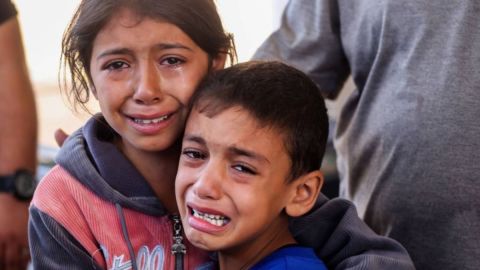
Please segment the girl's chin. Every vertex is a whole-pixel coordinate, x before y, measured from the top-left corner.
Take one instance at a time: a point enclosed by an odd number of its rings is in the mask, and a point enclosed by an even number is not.
[[[156,138],[152,137],[150,138],[146,138],[138,140],[137,138],[132,141],[135,142],[133,145],[136,149],[146,152],[170,152],[178,154],[180,152],[181,146],[176,139],[166,138]]]

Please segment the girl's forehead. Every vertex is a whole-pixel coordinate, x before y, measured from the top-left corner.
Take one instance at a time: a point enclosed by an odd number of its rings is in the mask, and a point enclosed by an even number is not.
[[[170,24],[175,25],[164,18],[159,16],[160,17],[154,17],[148,16],[141,14],[134,10],[126,7],[122,7],[117,10],[110,17],[106,22],[102,30],[109,28],[118,27],[118,26],[127,28],[136,26],[147,20],[148,21],[161,22]]]
[[[113,16],[98,33],[94,41],[94,47],[100,44],[117,43],[120,45],[125,46],[125,45],[138,47],[145,46],[147,47],[153,44],[178,44],[193,49],[199,49],[198,45],[181,29],[174,24],[168,21],[158,19],[158,20],[147,17],[140,17],[131,11],[129,10],[123,10],[117,16]]]

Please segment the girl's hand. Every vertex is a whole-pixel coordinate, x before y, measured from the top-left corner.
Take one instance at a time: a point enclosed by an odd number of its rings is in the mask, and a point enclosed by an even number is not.
[[[60,128],[56,130],[54,134],[55,140],[59,147],[60,145],[60,148],[68,137],[69,136],[65,131]]]

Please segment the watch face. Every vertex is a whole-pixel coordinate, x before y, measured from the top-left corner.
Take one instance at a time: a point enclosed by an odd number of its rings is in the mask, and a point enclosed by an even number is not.
[[[23,171],[18,171],[16,175],[15,176],[15,184],[16,194],[19,198],[24,199],[29,199],[32,197],[36,187],[36,181],[34,177],[30,172],[22,170]]]

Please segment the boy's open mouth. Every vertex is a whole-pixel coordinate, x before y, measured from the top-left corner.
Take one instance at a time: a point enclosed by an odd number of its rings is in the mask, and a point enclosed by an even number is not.
[[[212,214],[204,213],[190,207],[191,215],[194,217],[205,221],[215,226],[219,227],[224,226],[230,222],[230,220],[228,217],[220,215],[216,215]]]

